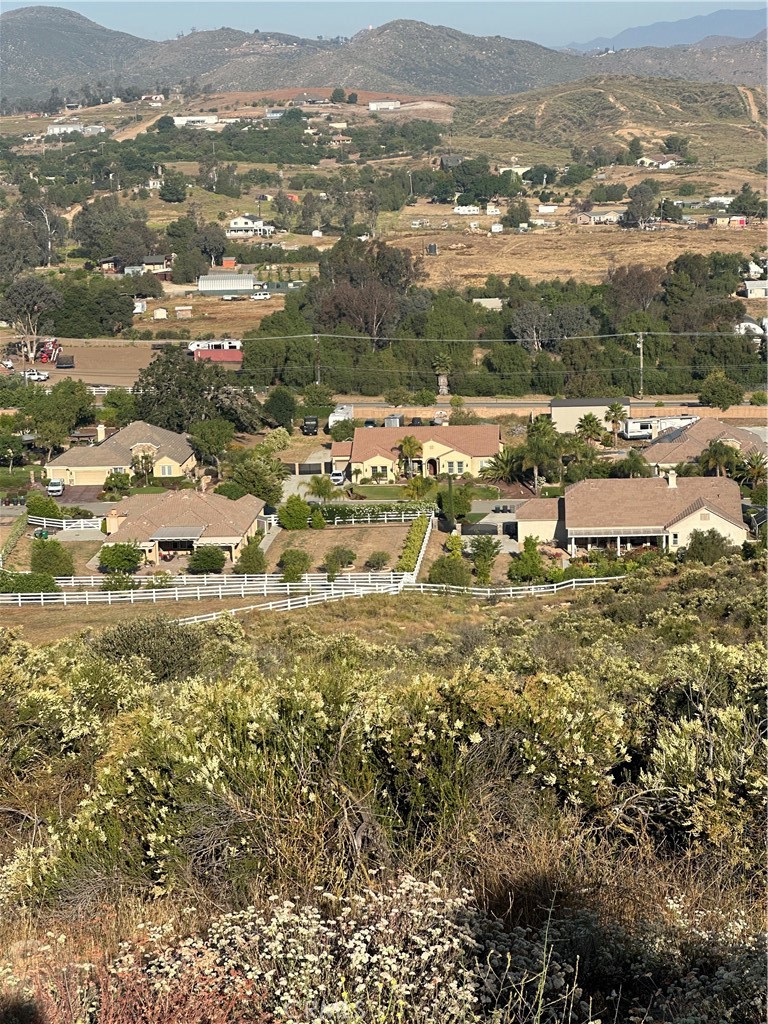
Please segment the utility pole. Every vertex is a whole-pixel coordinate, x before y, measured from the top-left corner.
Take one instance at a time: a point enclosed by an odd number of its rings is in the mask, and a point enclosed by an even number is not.
[[[320,336],[316,334],[313,336],[315,343],[315,384],[320,385]]]
[[[635,346],[639,349],[640,359],[640,376],[639,397],[644,398],[644,340],[643,333],[637,333],[638,340]]]

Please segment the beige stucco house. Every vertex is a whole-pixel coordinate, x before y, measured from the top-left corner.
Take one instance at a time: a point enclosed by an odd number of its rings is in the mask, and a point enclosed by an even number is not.
[[[403,473],[405,462],[399,449],[401,441],[407,436],[415,437],[421,446],[421,452],[413,460],[413,474],[428,476],[449,475],[460,476],[466,473],[477,476],[485,465],[500,452],[502,446],[499,427],[493,424],[462,426],[388,427],[374,428],[356,428],[352,442],[333,443],[332,460],[334,469],[346,472],[353,478],[372,478],[387,482],[396,481]]]
[[[737,483],[727,478],[709,477],[678,478],[673,470],[664,477],[629,479],[603,479],[585,480],[567,488],[564,497],[557,499],[532,498],[517,508],[518,540],[521,544],[530,535],[544,542],[555,542],[567,548],[571,555],[596,547],[615,546],[619,555],[629,547],[650,544],[674,551],[686,547],[693,532],[714,529],[736,546],[747,540],[748,530],[743,521],[740,490]]]
[[[703,418],[692,424],[679,428],[672,428],[661,433],[642,453],[651,466],[663,469],[672,468],[682,463],[696,462],[711,442],[720,442],[733,448],[743,457],[756,452],[768,456],[768,446],[752,431],[719,421],[715,419]]]
[[[133,473],[131,466],[134,460],[144,454],[151,455],[154,465],[154,476],[164,478],[182,477],[192,473],[196,464],[195,455],[185,436],[139,421],[135,421],[108,437],[103,427],[98,428],[96,445],[72,447],[50,462],[47,467],[48,477],[63,480],[66,486],[102,485],[111,471]]]
[[[189,489],[158,494],[144,494],[121,500],[106,516],[107,544],[135,543],[142,549],[148,562],[156,565],[164,552],[190,552],[201,546],[215,546],[223,549],[232,561],[236,560],[245,544],[259,531],[268,532],[271,523],[263,516],[264,502],[251,494],[234,501],[217,494],[201,494]]]

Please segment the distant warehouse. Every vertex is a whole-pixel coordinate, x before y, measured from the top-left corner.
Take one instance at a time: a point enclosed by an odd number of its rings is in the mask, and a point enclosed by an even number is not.
[[[235,295],[248,295],[254,292],[256,282],[253,274],[239,274],[215,272],[198,277],[198,293],[221,297]]]

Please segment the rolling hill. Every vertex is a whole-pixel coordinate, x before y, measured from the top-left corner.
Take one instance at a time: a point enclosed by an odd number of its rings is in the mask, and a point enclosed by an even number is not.
[[[115,88],[122,84],[149,88],[158,83],[171,85],[193,78],[216,89],[244,91],[310,87],[340,87],[414,94],[473,95],[515,93],[600,75],[634,75],[746,84],[763,82],[766,42],[757,38],[735,46],[649,48],[599,56],[560,52],[524,40],[472,36],[453,29],[409,20],[397,20],[337,43],[272,33],[248,33],[225,28],[209,32],[194,32],[180,38],[159,43],[108,30],[75,13],[60,8],[36,7],[13,10],[0,16],[0,60],[3,70],[2,92],[5,97],[46,96],[55,85],[63,95],[100,80]]]
[[[729,37],[735,40],[750,38],[765,28],[765,9],[755,10],[720,10],[711,13],[673,21],[658,22],[648,25],[626,29],[612,37],[599,37],[583,43],[571,43],[568,48],[584,52],[610,47],[616,49],[651,47],[665,47],[696,44],[711,36]]]
[[[522,143],[531,142],[569,151],[573,144],[588,146],[613,141],[625,144],[634,136],[655,147],[666,135],[677,133],[690,137],[690,151],[699,157],[734,154],[737,164],[755,164],[765,150],[766,90],[718,84],[689,83],[678,80],[602,77],[503,97],[468,98],[457,101],[453,124],[455,135],[479,138],[505,139]]]

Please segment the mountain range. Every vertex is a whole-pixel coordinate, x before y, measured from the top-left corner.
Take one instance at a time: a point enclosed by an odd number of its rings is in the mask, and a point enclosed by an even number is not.
[[[104,28],[77,13],[58,7],[37,6],[13,10],[0,14],[0,60],[4,98],[47,96],[55,85],[63,95],[100,81],[110,86],[131,85],[149,89],[157,85],[172,85],[193,79],[216,90],[247,91],[305,87],[362,89],[424,95],[500,95],[602,75],[658,77],[757,85],[764,80],[766,45],[764,37],[740,42],[736,47],[729,38],[711,46],[650,47],[600,55],[556,51],[528,41],[495,36],[472,36],[450,28],[406,20],[393,21],[343,41],[312,40],[278,33],[249,33],[227,28],[190,34],[161,43]]]
[[[754,10],[719,10],[706,15],[700,15],[671,22],[658,22],[648,25],[625,29],[612,37],[599,37],[584,43],[570,43],[567,49],[585,52],[607,48],[618,49],[649,47],[664,47],[700,44],[710,37],[727,40],[726,45],[752,38],[766,29],[766,9]]]

